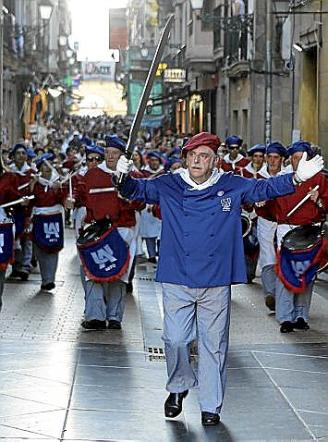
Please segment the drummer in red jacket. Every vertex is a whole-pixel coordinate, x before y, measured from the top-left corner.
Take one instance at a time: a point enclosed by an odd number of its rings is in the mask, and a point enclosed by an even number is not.
[[[13,214],[15,222],[16,235],[15,252],[15,260],[12,267],[12,272],[10,277],[17,278],[21,278],[22,282],[28,279],[31,270],[32,248],[32,242],[27,231],[30,221],[30,212],[29,208],[22,205],[16,205],[14,208]],[[27,164],[27,148],[25,144],[19,143],[12,148],[11,155],[14,161],[10,166],[11,170],[17,176],[18,184],[18,189],[22,197],[29,195],[29,185],[36,172]]]
[[[225,141],[226,148],[230,151],[222,158],[221,164],[221,168],[224,172],[228,172],[232,171],[235,173],[239,173],[240,169],[245,167],[250,161],[241,155],[240,151],[243,141],[239,136],[233,135],[227,137]]]
[[[50,162],[54,159],[54,155],[50,153],[46,153],[36,160],[36,166],[39,172],[35,177],[30,186],[30,190],[34,197],[32,201],[32,236],[35,255],[39,263],[42,281],[41,290],[46,291],[52,291],[55,287],[55,277],[57,269],[59,251],[63,248],[64,242],[64,225],[63,221],[64,211],[64,204],[68,192],[67,185],[63,186],[59,184],[59,175]]]
[[[267,202],[265,207],[269,214],[274,217],[278,224],[277,231],[277,238],[279,248],[283,238],[289,230],[297,226],[303,226],[322,221],[324,215],[328,210],[328,181],[323,173],[319,173],[305,182],[300,182],[296,189],[295,193]],[[311,282],[302,293],[295,294],[295,291],[288,290],[278,277],[276,283],[276,317],[281,325],[280,329],[281,333],[287,333],[291,332],[295,329],[308,330],[309,313],[313,286]],[[290,157],[292,167],[295,172],[300,161],[304,161],[304,157],[312,158],[314,154],[309,142],[304,141],[297,141],[291,145],[287,151]],[[288,214],[309,192],[312,196],[299,208],[292,215],[288,216]],[[312,190],[317,186],[319,186],[317,191]]]
[[[135,237],[134,232],[134,227],[136,223],[135,211],[142,204],[137,202],[129,202],[120,198],[111,178],[116,170],[116,165],[119,158],[125,150],[125,142],[116,135],[106,136],[105,161],[87,172],[77,185],[76,192],[78,199],[86,208],[85,225],[107,219],[117,227],[121,236],[130,247],[130,266],[132,262]],[[85,319],[82,323],[82,327],[86,329],[106,329],[106,325],[110,329],[121,329],[121,324],[124,312],[124,300],[126,292],[126,284],[128,280],[129,268],[117,281],[100,283],[88,278],[84,269],[83,283],[85,292]]]
[[[2,296],[4,288],[5,274],[8,265],[12,263],[13,259],[14,236],[13,227],[13,221],[4,208],[0,207],[0,312],[2,307]],[[17,177],[14,173],[6,172],[3,167],[1,157],[0,160],[0,205],[19,199],[21,196],[18,190],[18,181]]]

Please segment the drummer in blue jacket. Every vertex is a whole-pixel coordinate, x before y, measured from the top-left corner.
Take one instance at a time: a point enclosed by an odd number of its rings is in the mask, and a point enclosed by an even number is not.
[[[156,280],[162,283],[164,314],[164,339],[168,376],[167,389],[170,393],[165,403],[165,417],[177,417],[182,409],[182,403],[190,388],[198,386],[202,423],[206,426],[219,424],[225,387],[230,315],[231,285],[247,282],[246,274],[241,222],[241,204],[250,204],[294,192],[297,181],[304,181],[316,174],[324,165],[321,157],[301,162],[296,172],[265,180],[248,179],[229,173],[218,173],[216,152],[221,142],[217,136],[203,132],[192,137],[184,147],[182,153],[186,160],[186,168],[175,174],[166,174],[152,180],[140,180],[126,176],[119,190],[123,196],[153,204],[159,203],[163,220],[159,260]],[[198,342],[198,375],[194,372],[190,364],[189,345],[197,336]],[[117,172],[128,174],[132,163],[122,155],[117,164]]]

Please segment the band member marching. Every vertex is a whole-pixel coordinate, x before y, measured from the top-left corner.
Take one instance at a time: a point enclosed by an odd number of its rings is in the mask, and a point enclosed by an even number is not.
[[[295,329],[308,330],[309,313],[315,274],[313,278],[303,288],[303,284],[307,272],[312,270],[311,262],[314,259],[305,253],[300,262],[286,261],[282,264],[284,257],[282,253],[281,245],[289,231],[298,226],[308,226],[322,221],[324,215],[328,210],[328,181],[323,173],[318,173],[310,179],[304,182],[303,174],[298,172],[299,168],[307,167],[310,162],[306,161],[306,157],[313,158],[314,152],[307,141],[297,141],[290,146],[288,150],[293,171],[296,171],[295,178],[298,184],[294,193],[268,202],[264,207],[269,215],[277,221],[277,239],[279,254],[277,270],[280,276],[276,280],[276,317],[281,325],[280,329],[281,333],[289,333]],[[294,210],[296,205],[304,198],[306,199],[301,208]],[[286,269],[290,270],[289,275]],[[297,283],[293,282],[296,278]]]
[[[257,221],[257,234],[260,248],[259,263],[261,270],[261,280],[264,293],[265,303],[269,310],[275,311],[275,297],[276,277],[275,268],[276,256],[275,239],[277,224],[270,214],[268,216],[262,206],[264,205],[260,202],[255,204],[255,210],[258,216]],[[266,166],[259,173],[259,179],[267,179],[273,176],[279,175],[288,172],[283,166],[283,161],[288,157],[287,150],[282,144],[276,141],[269,144],[266,149]]]
[[[141,203],[130,203],[119,196],[112,180],[112,176],[115,172],[118,159],[125,150],[125,144],[123,140],[114,135],[106,137],[105,161],[96,167],[89,170],[79,182],[76,189],[76,197],[86,208],[86,213],[84,231],[84,237],[82,228],[81,238],[78,239],[78,247],[82,264],[83,279],[85,294],[85,319],[82,323],[82,327],[86,329],[105,329],[107,324],[109,329],[120,329],[124,313],[126,286],[128,280],[129,268],[132,263],[135,247],[133,247],[135,219],[135,207],[139,207]],[[87,228],[101,230],[100,238],[85,242],[85,238],[88,234]]]
[[[14,173],[6,172],[3,167],[2,160],[0,157],[0,312],[2,307],[2,298],[4,287],[5,275],[7,266],[13,262],[14,256],[14,226],[12,218],[7,214],[6,209],[1,207],[2,205],[20,198],[20,193],[18,190],[18,181],[17,177]]]
[[[232,172],[237,173],[249,163],[249,160],[244,157],[240,152],[243,140],[239,136],[233,135],[226,138],[225,143],[226,148],[230,151],[223,158],[220,165],[221,169],[225,172],[234,171]]]
[[[248,284],[252,282],[256,275],[256,271],[259,253],[259,244],[257,236],[257,217],[253,206],[249,206],[245,205],[243,208],[245,215],[248,216],[251,226],[247,235],[244,236],[244,244],[246,264],[247,274],[247,278]],[[259,177],[259,173],[265,168],[265,146],[261,144],[257,144],[250,148],[247,153],[249,158],[251,158],[250,162],[245,167],[240,169],[239,174],[247,178],[253,178],[257,179]]]
[[[10,277],[18,277],[25,282],[28,278],[31,270],[32,250],[32,242],[27,231],[30,223],[30,211],[28,207],[22,205],[18,205],[14,207],[13,215],[15,222],[16,241],[15,244],[15,260],[12,267],[12,272]],[[18,189],[22,196],[29,196],[29,185],[35,172],[27,163],[27,147],[23,144],[17,143],[11,151],[11,155],[13,158],[13,162],[10,166],[11,170],[15,173],[18,179]]]
[[[55,279],[58,263],[58,255],[64,244],[64,226],[63,222],[64,210],[64,205],[67,195],[67,186],[64,187],[59,184],[59,176],[57,172],[51,164],[54,155],[45,152],[35,163],[39,173],[34,179],[30,186],[30,191],[34,196],[32,214],[32,234],[35,256],[39,263],[40,270],[42,281],[41,290],[48,291],[55,289]]]

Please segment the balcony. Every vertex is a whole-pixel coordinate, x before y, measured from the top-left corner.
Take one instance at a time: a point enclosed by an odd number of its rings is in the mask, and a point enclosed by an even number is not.
[[[239,77],[247,74],[250,70],[249,59],[250,61],[249,47],[253,39],[253,14],[247,14],[249,15],[234,17],[229,17],[225,18],[225,25],[224,42],[223,55],[225,66],[225,71],[229,77]]]

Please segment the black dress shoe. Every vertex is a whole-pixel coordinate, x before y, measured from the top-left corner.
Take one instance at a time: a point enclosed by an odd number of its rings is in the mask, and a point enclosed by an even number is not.
[[[29,273],[24,271],[20,271],[22,272],[18,272],[20,273],[20,277],[22,281],[27,281],[29,277]]]
[[[294,329],[303,330],[309,330],[309,328],[310,328],[308,324],[303,318],[299,317],[295,323],[293,325]]]
[[[41,290],[48,291],[52,290],[56,287],[55,284],[56,283],[51,282],[50,283],[44,284],[41,285]]]
[[[202,412],[201,415],[202,426],[214,426],[220,423],[220,418],[219,414],[207,412]]]
[[[106,321],[102,321],[94,319],[94,320],[87,321],[87,320],[82,321],[81,325],[84,329],[89,330],[102,330],[106,329]]]
[[[123,327],[121,327],[121,322],[120,322],[116,320],[109,320],[108,323],[108,329],[119,330]]]
[[[183,399],[187,396],[188,392],[188,390],[185,391],[181,393],[170,393],[170,394],[165,402],[164,408],[166,417],[173,418],[177,417],[181,412],[182,411],[182,407]]]
[[[281,324],[280,331],[282,333],[289,333],[293,331],[294,329],[294,323],[293,323],[289,321],[286,321]]]

